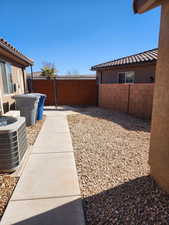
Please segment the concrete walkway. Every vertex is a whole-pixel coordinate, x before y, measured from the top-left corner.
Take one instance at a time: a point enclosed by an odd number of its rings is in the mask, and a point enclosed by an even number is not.
[[[46,111],[47,116],[46,120],[33,148],[31,155],[9,203],[0,224],[5,225],[13,224],[20,225],[85,225],[79,186],[75,163],[71,139],[68,125],[66,117],[66,112],[50,110],[51,111]]]

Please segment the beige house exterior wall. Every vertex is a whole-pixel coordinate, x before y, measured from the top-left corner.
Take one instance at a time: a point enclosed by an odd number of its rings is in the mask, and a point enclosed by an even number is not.
[[[153,111],[152,116],[151,136],[150,145],[149,162],[151,170],[151,174],[162,188],[169,193],[169,81],[168,77],[169,73],[169,1],[165,0],[134,0],[134,9],[136,13],[142,13],[149,10],[149,9],[158,5],[162,5],[161,16],[160,32],[159,45],[159,53],[156,72],[156,79],[154,91]]]
[[[97,75],[98,83],[104,83],[102,84],[111,83],[119,83],[119,73],[121,72],[125,72],[134,71],[135,73],[135,83],[150,83],[152,82],[150,78],[151,77],[153,77],[155,80],[156,63],[152,63],[154,64],[146,64],[134,66],[123,66],[115,68],[115,67],[111,69],[107,70],[106,69],[101,71],[97,71]],[[102,74],[102,78],[101,76]]]
[[[13,80],[14,81],[12,82],[17,84],[17,90],[15,94],[20,94],[24,93],[24,84],[23,75],[22,68],[16,67],[17,66],[12,66],[12,72],[13,76],[12,74],[13,78],[12,76]]]
[[[3,108],[2,96],[2,92],[0,88],[0,115],[2,115],[4,113]]]
[[[0,77],[0,81],[1,97],[4,107],[5,112],[6,110],[10,109],[11,105],[14,103],[14,99],[13,101],[12,96],[16,95],[17,94],[23,94],[25,92],[24,89],[24,84],[22,68],[12,65],[12,78],[13,84],[16,84],[16,92],[15,92],[11,94],[4,94],[3,87],[2,74]]]
[[[169,193],[169,78],[168,80],[169,72],[169,1],[163,1],[162,7],[161,18],[160,40],[159,43],[159,59],[157,65],[156,77],[156,81],[154,93],[154,101],[153,108],[152,125],[151,134],[150,149],[149,162],[151,169],[151,173],[158,183],[162,187]]]

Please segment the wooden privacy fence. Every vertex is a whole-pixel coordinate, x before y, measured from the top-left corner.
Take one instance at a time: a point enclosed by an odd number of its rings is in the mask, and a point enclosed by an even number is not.
[[[100,107],[109,108],[113,110],[128,113],[142,118],[149,119],[151,118],[153,101],[153,94],[154,84],[100,84],[99,87],[99,105]]]
[[[98,96],[97,95],[98,91],[97,90],[96,80],[88,80],[90,79],[82,80],[78,79],[74,80],[67,79],[63,80],[57,80],[59,79],[51,80],[41,80],[37,79],[39,80],[32,80],[32,86],[33,92],[42,93],[47,94],[46,105],[96,105],[97,103]]]

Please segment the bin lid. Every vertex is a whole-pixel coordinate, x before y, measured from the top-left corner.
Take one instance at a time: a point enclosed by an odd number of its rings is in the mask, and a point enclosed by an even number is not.
[[[47,95],[46,94],[38,93],[29,93],[31,94],[39,96],[39,95],[42,96],[46,97]],[[28,93],[28,95],[29,95],[29,94]]]
[[[21,95],[16,95],[11,97],[14,99],[25,99],[25,100],[27,99],[30,100],[28,99],[37,100],[39,99],[39,97],[34,95],[29,95],[23,94]]]

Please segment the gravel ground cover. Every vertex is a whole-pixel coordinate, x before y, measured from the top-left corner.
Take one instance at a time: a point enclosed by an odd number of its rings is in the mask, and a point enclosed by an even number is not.
[[[17,183],[19,178],[11,176],[13,175],[11,174],[0,174],[0,218],[1,218],[7,205],[10,198]],[[33,145],[39,133],[46,118],[45,115],[43,119],[44,120],[36,122],[36,125],[25,128],[27,129],[27,137],[28,143],[29,145]]]
[[[46,118],[46,115],[44,115],[43,118],[43,120],[38,121],[34,126],[30,126],[26,128],[27,130],[27,137],[28,143],[29,145],[33,145],[34,144],[39,133],[44,122]]]
[[[14,189],[16,185],[17,184],[18,178],[14,177],[11,176],[6,174],[7,175],[4,175],[0,174],[0,218],[3,215],[4,211],[9,200]]]
[[[138,119],[122,113],[113,112],[97,108],[89,108],[81,110],[81,114],[73,115],[68,116],[69,126],[71,131],[76,163],[79,179],[87,225],[111,225],[115,224],[134,225],[150,225],[169,224],[169,196],[161,190],[149,175],[148,156],[150,133],[150,126],[149,122]]]

